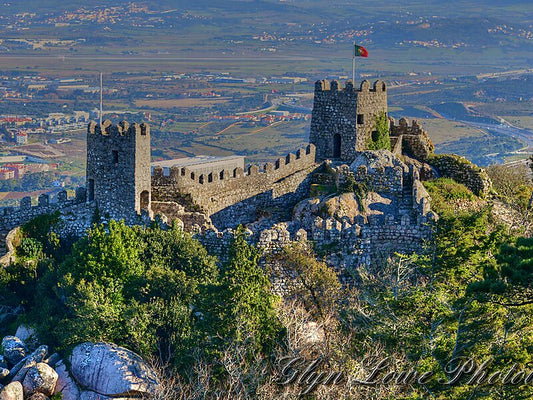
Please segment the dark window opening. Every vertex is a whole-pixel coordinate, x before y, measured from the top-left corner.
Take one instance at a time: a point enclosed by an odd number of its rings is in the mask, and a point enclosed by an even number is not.
[[[379,138],[379,132],[377,131],[373,131],[371,135],[372,137],[372,141],[377,142]]]
[[[112,159],[114,164],[118,164],[119,160],[119,155],[117,150],[113,150],[112,153]]]
[[[222,180],[223,180],[225,175],[225,171],[223,170],[221,171],[220,171],[219,175],[219,179]]]
[[[237,177],[237,169],[236,167],[233,171],[233,176],[234,178]]]
[[[204,176],[203,174],[199,176],[199,182],[200,184],[204,184]]]
[[[362,114],[357,114],[357,124],[364,124],[364,115]]]
[[[208,182],[213,182],[213,175],[211,172],[208,176]]]
[[[89,179],[88,184],[88,200],[89,202],[94,201],[95,190],[95,186],[94,179]]]
[[[341,138],[340,134],[335,134],[333,138],[333,158],[340,158],[341,156]]]

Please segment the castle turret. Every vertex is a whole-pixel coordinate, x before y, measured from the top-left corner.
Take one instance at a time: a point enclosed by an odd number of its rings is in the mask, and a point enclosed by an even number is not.
[[[325,80],[315,82],[314,102],[310,134],[310,142],[316,146],[317,161],[328,159],[350,162],[355,158],[355,152],[365,150],[368,141],[376,127],[376,119],[380,113],[387,112],[387,92],[385,83],[377,80],[372,87],[368,81],[363,81],[359,89],[354,88],[352,81],[348,81],[344,89],[338,81],[329,82]]]
[[[135,123],[131,125],[124,121],[115,126],[108,120],[99,125],[94,122],[89,123],[87,134],[87,201],[96,201],[101,215],[116,219],[124,219],[128,222],[143,210],[149,211],[151,199],[150,142],[150,129],[148,125]]]

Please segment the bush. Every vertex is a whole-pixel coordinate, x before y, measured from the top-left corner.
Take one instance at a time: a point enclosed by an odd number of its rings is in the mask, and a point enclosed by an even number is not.
[[[533,186],[531,180],[528,176],[530,172],[526,165],[520,164],[511,168],[500,165],[493,165],[487,168],[486,171],[492,181],[494,189],[506,203],[521,211],[525,211],[529,207],[529,202],[533,192]]]
[[[423,182],[430,195],[432,200],[432,209],[439,214],[451,213],[455,211],[455,202],[462,200],[472,202],[478,200],[478,197],[473,194],[466,186],[457,182],[450,178],[439,178],[439,179]]]
[[[390,133],[389,124],[386,113],[382,112],[377,116],[376,121],[376,127],[374,132],[372,133],[372,137],[368,138],[367,145],[368,150],[376,150],[385,149],[390,151],[391,149]]]

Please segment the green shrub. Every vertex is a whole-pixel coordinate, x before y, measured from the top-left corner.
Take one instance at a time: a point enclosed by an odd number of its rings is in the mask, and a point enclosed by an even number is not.
[[[376,150],[385,149],[390,151],[391,149],[390,133],[389,124],[386,113],[382,111],[376,118],[376,125],[375,130],[370,138],[368,138],[367,145],[368,150]]]
[[[453,212],[454,210],[454,201],[460,200],[473,201],[479,198],[473,194],[466,186],[457,182],[450,178],[439,178],[439,179],[423,182],[430,195],[432,200],[432,209],[439,214]]]

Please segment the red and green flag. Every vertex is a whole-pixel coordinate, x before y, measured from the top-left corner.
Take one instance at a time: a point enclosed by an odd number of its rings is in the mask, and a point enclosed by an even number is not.
[[[362,46],[354,45],[354,57],[368,57],[368,50]]]

